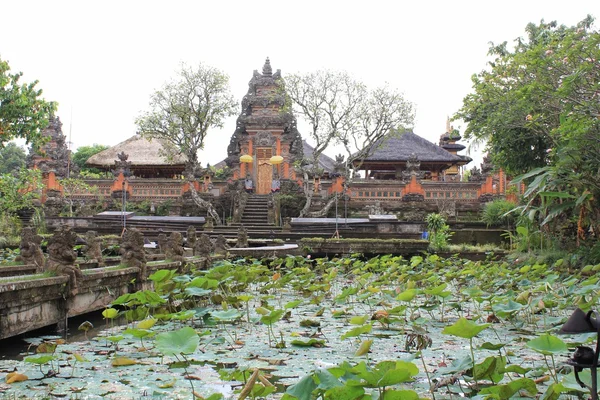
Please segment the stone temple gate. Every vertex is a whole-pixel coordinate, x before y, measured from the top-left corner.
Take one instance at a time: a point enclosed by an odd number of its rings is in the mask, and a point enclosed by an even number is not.
[[[234,179],[249,177],[255,184],[256,194],[266,194],[271,192],[271,184],[274,179],[295,179],[295,173],[292,166],[295,161],[303,159],[302,140],[296,126],[296,120],[292,113],[284,109],[286,101],[286,95],[283,89],[280,69],[273,73],[268,57],[262,69],[262,74],[255,70],[252,78],[249,83],[249,89],[242,101],[242,111],[237,120],[236,130],[232,136],[228,149],[227,165],[233,170]],[[282,158],[273,158],[277,156]]]

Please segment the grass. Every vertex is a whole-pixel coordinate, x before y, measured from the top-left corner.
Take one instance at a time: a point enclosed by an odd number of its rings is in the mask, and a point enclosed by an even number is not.
[[[0,284],[8,283],[12,283],[26,281],[37,280],[44,279],[56,276],[57,275],[53,272],[45,272],[43,273],[28,275],[9,277],[0,278]]]

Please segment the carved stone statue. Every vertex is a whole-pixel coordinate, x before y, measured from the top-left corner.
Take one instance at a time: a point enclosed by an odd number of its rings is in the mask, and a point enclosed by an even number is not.
[[[45,264],[45,258],[41,247],[42,237],[36,234],[33,229],[29,227],[22,228],[22,231],[20,245],[20,255],[16,257],[16,261],[29,265],[36,265],[36,272],[42,272]]]
[[[197,254],[202,257],[210,257],[210,255],[213,251],[214,250],[214,246],[212,242],[211,241],[209,236],[205,234],[201,234],[198,241],[197,240],[196,246]]]
[[[127,161],[129,156],[129,155],[123,152],[120,152],[122,153],[117,154],[118,160],[115,160],[115,168],[113,171],[114,175],[117,176],[121,173],[122,173],[127,177],[131,175],[131,166],[132,162],[131,161]]]
[[[196,251],[197,235],[195,227],[191,226],[187,227],[186,240],[187,247],[192,248],[192,253],[195,257]]]
[[[102,241],[97,235],[97,231],[87,231],[85,237],[86,244],[83,250],[86,258],[91,261],[97,262],[99,266],[104,266],[105,264],[102,253]]]
[[[178,232],[172,232],[168,240],[167,251],[166,249],[165,258],[168,260],[182,262],[184,261],[184,257],[183,238],[182,234]]]
[[[335,156],[335,160],[334,169],[335,173],[342,175],[346,172],[345,158],[343,154],[339,154]]]
[[[242,225],[238,230],[236,248],[247,248],[248,246],[248,236],[246,228]]]
[[[206,222],[204,226],[204,230],[208,232],[212,232],[214,229],[214,224],[213,219],[209,216],[206,217]]]
[[[406,170],[402,171],[402,175],[404,179],[410,180],[414,175],[418,179],[422,179],[426,171],[420,171],[420,164],[422,164],[414,152],[408,159],[406,163]]]
[[[467,181],[472,182],[480,182],[485,181],[485,177],[484,176],[481,172],[479,168],[475,167],[474,167],[470,170],[470,174]]]
[[[131,228],[126,230],[122,238],[122,242],[120,247],[121,259],[121,264],[130,267],[140,268],[140,275],[142,280],[146,280],[146,258],[144,248],[144,236],[142,232],[135,228]]]
[[[229,248],[229,247],[225,238],[223,235],[218,235],[214,245],[214,253],[217,254],[222,255],[226,255]]]
[[[75,296],[78,292],[78,281],[82,276],[82,272],[76,264],[77,254],[74,250],[77,238],[76,234],[68,225],[62,225],[57,229],[52,237],[48,241],[48,252],[49,256],[46,262],[46,270],[62,275],[67,275],[69,278],[70,294]]]
[[[485,176],[489,175],[492,171],[494,166],[493,165],[491,161],[491,157],[487,153],[483,158],[481,165],[481,173]]]
[[[212,261],[211,255],[214,249],[214,245],[211,241],[209,236],[205,234],[201,234],[198,241],[197,240],[196,246],[197,254],[204,259],[201,266],[202,269],[207,269],[210,265]]]
[[[157,238],[157,241],[160,253],[162,254],[166,254],[168,244],[167,243],[167,234],[160,232]]]
[[[365,208],[366,208],[369,215],[383,215],[387,214],[384,210],[379,201],[376,201],[375,204],[366,205]]]

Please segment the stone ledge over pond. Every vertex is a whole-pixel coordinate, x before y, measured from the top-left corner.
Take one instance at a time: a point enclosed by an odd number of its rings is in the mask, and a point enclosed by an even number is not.
[[[303,250],[305,254],[328,255],[347,255],[356,253],[360,253],[373,255],[384,254],[393,254],[407,256],[418,254],[426,251],[429,245],[429,241],[418,239],[340,239],[334,238],[330,239],[316,238],[305,238],[300,241],[300,246]]]
[[[6,338],[47,326],[56,325],[60,328],[64,328],[67,318],[103,309],[119,296],[139,290],[152,289],[153,282],[144,277],[140,277],[140,270],[136,268],[129,268],[115,266],[83,270],[83,274],[79,281],[77,294],[70,295],[68,276],[58,276],[46,277],[38,275],[9,277],[0,282],[0,339]],[[149,275],[160,269],[179,269],[186,266],[178,262],[156,261],[146,264],[146,273]],[[185,259],[185,263],[202,264],[203,260],[199,258]]]

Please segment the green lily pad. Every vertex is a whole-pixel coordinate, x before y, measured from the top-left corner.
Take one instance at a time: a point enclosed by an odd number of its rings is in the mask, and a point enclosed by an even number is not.
[[[169,332],[165,332],[158,335],[155,340],[156,347],[163,355],[169,355],[190,354],[194,352],[198,346],[199,342],[199,337],[194,329],[190,327],[185,327],[178,330]]]

